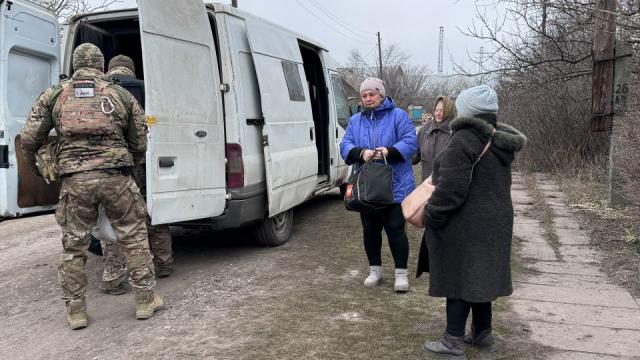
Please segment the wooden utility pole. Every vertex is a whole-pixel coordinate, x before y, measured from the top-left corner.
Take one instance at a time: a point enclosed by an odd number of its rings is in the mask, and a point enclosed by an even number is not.
[[[595,26],[594,24],[593,57],[592,107],[592,113],[591,128],[593,132],[610,131],[613,113],[613,87],[615,55],[616,11],[616,0],[596,0],[594,11]]]
[[[377,32],[378,43],[379,61],[379,76],[377,76],[381,79],[383,79],[382,57],[381,43],[380,32]]]

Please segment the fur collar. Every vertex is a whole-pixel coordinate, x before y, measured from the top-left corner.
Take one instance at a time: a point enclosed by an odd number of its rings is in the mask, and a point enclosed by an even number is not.
[[[520,150],[525,146],[527,139],[524,134],[523,134],[513,127],[510,126],[503,123],[498,123],[493,139],[494,146],[510,152],[516,152]],[[465,128],[472,128],[488,138],[490,137],[494,128],[490,123],[483,119],[470,117],[457,117],[456,119],[452,120],[449,126],[454,133],[459,130]]]

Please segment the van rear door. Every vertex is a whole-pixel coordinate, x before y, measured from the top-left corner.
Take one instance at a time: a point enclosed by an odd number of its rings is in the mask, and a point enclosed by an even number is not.
[[[145,86],[146,112],[150,130],[149,147],[147,153],[147,202],[153,224],[200,219],[220,215],[224,211],[226,187],[223,112],[215,44],[204,3],[200,0],[138,0]]]
[[[60,45],[59,40],[59,26],[56,17],[44,8],[29,2],[15,0],[11,1],[0,1],[0,216],[12,216],[50,209],[57,203],[59,184],[49,185],[31,173],[30,167],[25,165],[20,145],[20,133],[31,107],[41,92],[58,82]]]
[[[314,125],[308,88],[298,41],[293,34],[255,18],[246,18],[247,31],[258,80],[264,121],[263,131],[263,143],[270,217],[292,208],[313,195],[317,182],[318,157],[315,143]]]

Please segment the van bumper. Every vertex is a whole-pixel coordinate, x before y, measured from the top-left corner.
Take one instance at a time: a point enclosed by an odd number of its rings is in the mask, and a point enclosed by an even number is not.
[[[221,215],[211,219],[211,229],[218,230],[243,227],[255,223],[262,222],[265,216],[267,200],[267,193],[262,193],[251,197],[240,199],[232,199],[228,201],[226,211]]]

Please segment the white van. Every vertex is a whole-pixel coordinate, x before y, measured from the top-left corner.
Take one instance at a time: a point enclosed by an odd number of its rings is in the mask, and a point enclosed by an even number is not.
[[[205,4],[200,0],[138,0],[138,9],[101,12],[72,17],[65,26],[61,67],[64,74],[72,74],[71,54],[77,45],[89,41],[102,49],[106,61],[119,54],[129,55],[136,62],[137,76],[145,81],[146,112],[150,130],[147,157],[147,191],[148,207],[153,223],[184,223],[209,225],[217,229],[256,225],[256,238],[262,243],[275,246],[284,242],[290,237],[294,207],[317,194],[343,184],[350,170],[339,155],[339,145],[350,113],[336,68],[324,47],[305,37],[230,6],[218,4]],[[13,67],[33,69],[26,61],[47,64],[49,72],[40,74],[39,91],[25,94],[24,103],[30,105],[39,92],[55,81],[58,57],[55,19],[25,2],[13,1],[10,10],[7,3],[2,3],[2,100],[0,105],[4,135],[0,141],[6,148],[8,170],[0,169],[2,193],[16,193],[16,187],[10,180],[12,171],[21,173],[19,147],[12,143],[22,127],[29,106],[23,106],[11,117],[6,117],[6,106],[12,106],[5,89],[14,89],[24,76],[19,74],[6,75]],[[23,34],[53,41],[46,50],[28,48],[22,41],[30,40],[6,23],[20,14],[43,26],[24,26]],[[0,204],[0,216],[24,213],[41,207],[24,208]],[[47,28],[44,23],[50,24],[52,31],[45,36]]]

